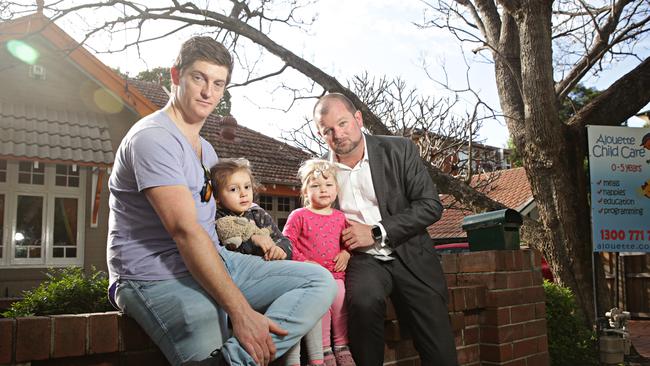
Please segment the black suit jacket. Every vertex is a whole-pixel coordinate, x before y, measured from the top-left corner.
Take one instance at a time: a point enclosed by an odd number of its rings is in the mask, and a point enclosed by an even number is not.
[[[443,209],[435,186],[431,179],[414,143],[410,140],[402,137],[365,135],[374,190],[378,201],[383,226],[387,232],[388,245],[394,249],[398,256],[414,274],[417,278],[425,283],[447,300],[447,286],[433,242],[425,229],[441,218]]]

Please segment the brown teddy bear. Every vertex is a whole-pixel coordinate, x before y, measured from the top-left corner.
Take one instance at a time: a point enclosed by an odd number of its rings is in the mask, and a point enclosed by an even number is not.
[[[261,235],[270,236],[271,232],[271,228],[258,228],[254,222],[244,217],[232,216],[225,216],[216,220],[216,228],[219,239],[226,248],[230,250],[236,251],[242,243],[250,239],[254,235]]]

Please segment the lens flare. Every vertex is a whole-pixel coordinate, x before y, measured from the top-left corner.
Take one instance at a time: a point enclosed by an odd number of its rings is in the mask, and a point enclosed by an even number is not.
[[[96,106],[101,110],[107,113],[113,114],[118,113],[122,110],[124,106],[122,102],[111,94],[105,89],[97,89],[93,94],[93,99]]]
[[[28,44],[22,41],[16,40],[12,40],[7,42],[6,47],[10,54],[23,62],[31,65],[35,64],[39,57],[39,52]]]

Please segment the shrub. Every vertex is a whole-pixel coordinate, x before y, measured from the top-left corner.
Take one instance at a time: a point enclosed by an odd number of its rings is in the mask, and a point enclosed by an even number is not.
[[[108,279],[106,273],[93,268],[90,275],[85,275],[83,269],[78,267],[69,267],[62,269],[51,269],[45,274],[48,278],[35,289],[28,291],[24,291],[22,300],[12,304],[10,309],[1,314],[5,317],[14,317],[40,315],[70,314],[108,311],[112,309],[107,297]]]
[[[548,334],[548,346],[552,366],[577,365],[597,365],[596,337],[594,332],[585,326],[585,318],[578,308],[573,294],[570,289],[545,280],[543,285],[546,298],[546,315]]]

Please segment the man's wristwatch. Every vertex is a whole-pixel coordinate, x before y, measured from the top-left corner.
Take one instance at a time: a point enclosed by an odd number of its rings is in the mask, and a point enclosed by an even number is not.
[[[381,242],[383,234],[382,236],[382,233],[381,228],[377,225],[373,225],[371,231],[372,229],[372,236],[374,240],[376,243]]]

